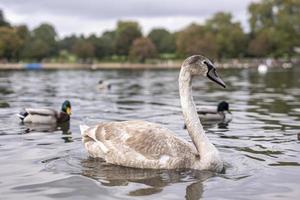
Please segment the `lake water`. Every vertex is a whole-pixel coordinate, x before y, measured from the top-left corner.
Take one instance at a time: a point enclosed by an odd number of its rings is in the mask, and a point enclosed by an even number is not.
[[[189,134],[184,130],[178,92],[178,70],[98,71],[0,71],[0,199],[85,199],[194,199],[297,199],[300,195],[300,141],[296,138],[300,130],[300,66],[288,69],[271,69],[265,74],[260,74],[254,69],[239,70],[235,69],[220,70],[219,74],[228,85],[226,90],[201,77],[194,81],[194,99],[197,105],[215,105],[222,100],[229,101],[233,116],[233,121],[227,125],[207,124],[205,129],[210,140],[217,146],[226,164],[226,172],[221,174],[188,170],[145,170],[127,168],[105,164],[102,160],[89,158],[82,144],[79,129],[79,124],[93,125],[100,121],[141,119],[162,124],[175,132],[181,137],[190,141]],[[71,123],[58,127],[24,125],[20,123],[15,114],[25,107],[40,107],[49,106],[59,109],[65,99],[71,100],[73,113]],[[96,84],[100,80],[104,80],[112,85],[110,91],[99,91]]]

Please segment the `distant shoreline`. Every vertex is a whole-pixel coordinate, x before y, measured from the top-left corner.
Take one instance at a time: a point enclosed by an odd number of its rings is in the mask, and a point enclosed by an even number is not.
[[[133,69],[131,70],[138,69],[179,69],[182,63],[181,61],[166,61],[168,62],[150,63],[111,63],[107,62],[90,64],[82,63],[0,63],[0,70],[32,70],[36,69],[37,70],[42,69],[49,70],[53,69],[58,70],[60,69],[65,70],[88,69],[92,70],[111,69]],[[263,63],[267,63],[265,59],[254,59],[244,60],[232,59],[225,62],[215,62],[216,68],[254,68]],[[300,64],[300,59],[293,59],[292,61],[274,60],[268,61],[270,67],[281,67],[288,68]]]

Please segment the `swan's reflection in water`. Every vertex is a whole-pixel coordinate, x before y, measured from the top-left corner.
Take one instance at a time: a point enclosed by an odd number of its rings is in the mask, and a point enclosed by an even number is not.
[[[59,131],[63,132],[62,133],[62,137],[61,137],[64,141],[66,143],[73,142],[72,137],[72,133],[70,130],[70,122],[63,122],[65,123],[53,124],[42,124],[26,123],[22,123],[25,127],[25,134],[29,133],[38,132],[42,132],[49,133]]]
[[[134,187],[134,190],[128,191],[127,195],[132,196],[146,196],[162,192],[165,187],[173,184],[180,183],[187,183],[185,199],[200,199],[202,195],[203,191],[203,182],[210,177],[214,176],[214,173],[206,171],[186,170],[182,169],[172,170],[162,170],[140,169],[130,168],[114,165],[109,164],[100,159],[88,158],[81,161],[82,170],[81,175],[91,178],[100,182],[102,185],[111,187],[116,186],[126,186],[132,183],[138,183],[143,185],[145,187],[139,188]]]

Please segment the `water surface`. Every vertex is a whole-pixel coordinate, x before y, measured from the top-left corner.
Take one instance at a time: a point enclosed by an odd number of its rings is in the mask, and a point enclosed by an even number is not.
[[[207,80],[200,78],[194,81],[194,98],[197,105],[216,105],[218,101],[225,100],[229,102],[233,115],[233,121],[227,125],[209,124],[205,125],[208,137],[219,149],[226,164],[226,172],[222,174],[189,170],[146,170],[126,168],[107,164],[101,160],[89,158],[82,145],[79,129],[79,124],[93,125],[100,121],[141,119],[162,124],[175,132],[178,136],[191,141],[183,127],[183,120],[179,100],[177,79],[178,70],[100,71],[12,71],[0,72],[0,199],[18,199],[22,198],[39,199],[77,199],[90,198],[113,199],[275,199],[298,199],[300,194],[300,141],[296,138],[300,130],[300,70],[295,67],[291,69],[272,69],[262,76],[254,69],[235,70],[233,69],[221,70],[220,74],[229,87],[225,90]],[[72,122],[59,127],[24,125],[14,116],[24,107],[50,106],[59,109],[64,99],[70,99],[73,107]],[[101,92],[97,87],[98,80],[104,80],[112,85],[111,90]]]

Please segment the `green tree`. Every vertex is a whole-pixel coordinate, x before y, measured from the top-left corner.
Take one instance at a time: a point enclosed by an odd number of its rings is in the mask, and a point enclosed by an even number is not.
[[[55,30],[53,26],[49,24],[44,23],[39,26],[32,31],[32,41],[36,40],[40,41],[36,43],[41,43],[41,40],[45,45],[49,46],[47,47],[48,51],[47,52],[43,52],[45,53],[44,57],[49,57],[55,55],[57,52],[57,44],[56,39],[57,35]]]
[[[176,34],[176,41],[177,53],[181,56],[186,56],[196,54],[202,54],[212,58],[216,58],[217,56],[217,45],[215,35],[210,32],[207,31],[204,26],[193,24],[191,24],[186,28]]]
[[[95,53],[95,48],[91,42],[86,39],[82,38],[80,39],[79,39],[73,44],[72,49],[72,53],[74,53],[77,57],[82,59],[86,62],[89,59],[93,58]]]
[[[133,41],[138,38],[142,36],[141,30],[137,22],[125,21],[119,21],[117,25],[115,43],[115,49],[117,54],[119,55],[123,55],[128,56],[129,52],[129,48],[131,47]]]
[[[24,50],[26,46],[30,41],[31,35],[30,37],[30,32],[27,26],[25,25],[20,25],[15,27],[17,35],[18,35],[21,41],[21,45],[19,49],[16,54],[16,60],[19,60],[23,58]]]
[[[93,35],[89,36],[88,41],[89,41],[94,45],[95,49],[95,56],[100,59],[105,57],[110,56],[114,53],[114,41],[115,33],[113,32],[106,32],[100,37],[95,36],[97,35]]]
[[[5,20],[4,15],[2,10],[0,8],[0,27],[5,26],[6,27],[10,27],[10,24]]]
[[[116,53],[115,50],[116,33],[115,31],[107,31],[103,33],[101,37],[103,51],[105,56],[111,56]]]
[[[156,50],[155,46],[150,39],[149,39],[145,37],[143,37],[135,39],[130,49],[130,60],[144,63],[146,59],[150,58],[154,58],[156,55]]]
[[[300,19],[300,0],[262,0],[261,2],[253,3],[247,8],[250,14],[250,18],[249,20],[251,31],[251,40],[250,44],[256,43],[258,37],[262,37],[268,31],[268,40],[272,48],[269,48],[267,54],[273,56],[279,57],[280,56],[291,56],[296,54],[295,48],[300,46],[300,27],[299,23]],[[249,45],[249,52],[255,52]]]
[[[22,43],[15,29],[14,28],[6,27],[0,27],[0,58],[3,59],[10,60],[16,57],[16,55]]]
[[[242,29],[240,23],[236,22],[232,22],[232,15],[229,13],[226,13],[220,12],[215,14],[212,18],[206,21],[206,25],[205,25],[209,32],[213,33],[215,35],[218,48],[218,57],[221,58],[229,58],[242,56],[247,53],[246,52],[247,39],[245,34]]]
[[[48,54],[50,50],[49,49],[49,45],[48,47],[47,43],[40,39],[33,39],[35,40],[30,40],[29,43],[26,44],[23,51],[22,56],[23,58],[28,59],[34,61],[39,61],[39,62],[43,60]]]
[[[267,1],[263,1],[263,3],[251,3],[248,8],[249,14],[250,12],[250,17],[249,21],[251,30],[252,33],[256,33],[265,28],[274,26],[274,20],[273,22],[274,17],[272,9],[273,0],[269,0]]]
[[[75,42],[79,39],[76,35],[72,34],[72,35],[64,37],[64,38],[58,41],[58,48],[60,51],[65,50],[69,52],[73,51],[72,50],[72,48]]]
[[[20,38],[20,39],[24,41],[28,39],[30,39],[30,32],[27,26],[25,25],[20,25],[15,27],[16,31],[16,32]]]
[[[174,35],[165,29],[161,28],[157,28],[159,29],[154,29],[149,33],[148,37],[155,45],[159,53],[174,53],[176,50],[175,38]]]
[[[248,53],[256,57],[266,57],[272,50],[272,41],[270,40],[272,36],[271,35],[273,34],[268,31],[270,30],[263,30],[265,31],[261,31],[255,35],[257,36],[251,40],[248,47]]]
[[[54,27],[48,24],[41,24],[41,25],[37,27],[30,32],[30,35],[29,39],[26,39],[21,55],[22,58],[27,59],[39,61],[43,60],[45,58],[53,56],[58,53],[58,51],[56,39],[57,36]]]

